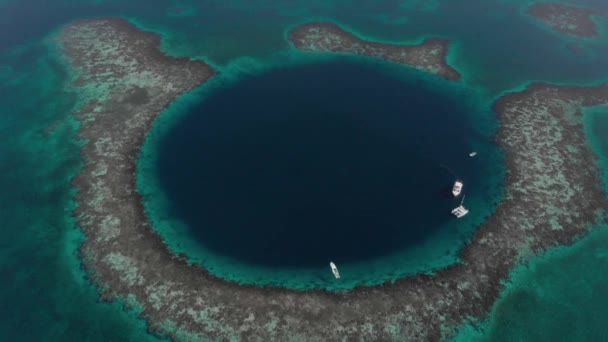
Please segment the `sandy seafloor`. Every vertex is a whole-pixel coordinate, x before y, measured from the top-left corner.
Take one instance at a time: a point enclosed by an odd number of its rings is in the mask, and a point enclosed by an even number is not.
[[[53,49],[47,38],[63,24],[80,17],[107,15],[124,15],[141,26],[164,35],[163,48],[167,53],[204,58],[221,72],[221,77],[207,85],[213,87],[262,71],[279,63],[298,63],[299,58],[285,41],[285,31],[294,25],[313,19],[333,19],[367,38],[395,42],[416,40],[423,36],[444,36],[454,41],[449,60],[463,75],[462,81],[478,105],[487,106],[500,94],[536,80],[578,84],[592,84],[608,79],[608,34],[596,39],[580,40],[559,36],[532,22],[522,14],[522,5],[529,2],[469,0],[421,1],[410,0],[394,1],[130,1],[5,1],[0,1],[0,183],[0,276],[0,340],[15,341],[52,340],[153,340],[135,311],[124,311],[119,303],[99,303],[96,288],[87,280],[76,251],[83,238],[71,215],[74,206],[70,181],[81,165],[76,134],[79,125],[69,114],[78,104],[78,97],[69,87],[71,76]],[[457,340],[606,340],[608,335],[603,318],[608,307],[608,292],[604,285],[608,267],[608,226],[600,228],[573,246],[557,248],[518,268],[487,320],[464,328]],[[608,107],[587,110],[586,128],[592,145],[601,158],[603,169],[608,170]],[[174,120],[191,99],[187,95],[160,117],[168,123]],[[482,117],[479,124],[480,136],[491,134],[495,119]],[[584,55],[571,54],[564,46],[571,41],[582,43]],[[601,0],[565,1],[608,9],[608,5]],[[603,21],[600,31],[608,33],[608,22]],[[163,126],[158,124],[153,133],[160,134]],[[208,90],[204,88],[196,91],[201,96]],[[602,177],[608,182],[608,171]]]

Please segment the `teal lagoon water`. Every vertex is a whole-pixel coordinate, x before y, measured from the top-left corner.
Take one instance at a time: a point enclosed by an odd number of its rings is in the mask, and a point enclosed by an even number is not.
[[[70,116],[78,101],[78,94],[69,89],[70,73],[49,48],[48,35],[70,20],[85,17],[109,15],[125,16],[163,35],[163,48],[167,53],[205,58],[221,71],[221,76],[206,87],[183,97],[161,117],[147,143],[150,147],[205,97],[228,88],[229,84],[291,62],[292,51],[284,39],[285,31],[297,23],[319,18],[336,20],[365,37],[394,42],[418,40],[422,36],[436,35],[450,38],[455,43],[448,59],[464,74],[465,99],[471,99],[480,120],[473,127],[485,142],[491,141],[495,123],[490,107],[495,96],[532,80],[583,84],[608,79],[608,43],[605,38],[582,41],[586,56],[575,56],[563,47],[573,40],[554,34],[531,22],[524,15],[521,6],[529,1],[493,1],[471,0],[431,1],[429,6],[417,7],[416,1],[241,1],[78,1],[0,0],[0,171],[0,221],[2,225],[0,248],[0,271],[3,281],[0,287],[0,339],[9,341],[72,340],[155,340],[146,331],[146,323],[136,317],[137,309],[124,311],[122,303],[102,303],[80,264],[77,249],[83,238],[72,217],[74,190],[69,182],[81,166],[76,124]],[[520,268],[485,324],[469,330],[486,340],[543,340],[546,335],[558,340],[606,340],[603,321],[596,319],[605,313],[604,272],[604,235],[599,231],[575,246],[564,248],[540,258],[537,265]],[[200,254],[200,263],[213,262],[212,272],[237,279],[245,274],[235,266],[231,257],[215,254]],[[403,258],[396,266],[382,262],[364,267],[356,262],[342,269],[356,279],[368,276],[372,265],[382,277],[392,276],[385,270],[401,268],[413,259]],[[600,112],[590,124],[601,156],[608,157],[608,126]],[[201,246],[183,238],[190,228],[183,222],[171,227],[170,240],[183,249],[195,250]],[[144,177],[143,167],[139,182],[142,190],[159,188],[152,177]],[[606,8],[606,2],[598,0],[568,1],[568,3]],[[331,279],[324,268],[312,284],[323,287]],[[272,278],[272,272],[266,269],[246,281],[257,282]],[[399,67],[391,70],[400,78],[420,78]],[[155,223],[162,230],[172,217],[154,217]],[[140,162],[151,171],[153,155],[145,154]],[[302,283],[300,268],[292,277],[294,288]],[[163,199],[146,197],[148,204],[161,207]],[[175,16],[175,6],[186,6],[185,16]],[[486,208],[483,202],[472,204],[477,214]],[[441,92],[458,92],[438,82]],[[463,240],[476,227],[472,226],[461,232]],[[600,20],[604,33],[608,24]],[[416,253],[428,250],[422,244],[419,249]],[[576,286],[568,286],[574,278]],[[453,261],[449,254],[444,261]]]

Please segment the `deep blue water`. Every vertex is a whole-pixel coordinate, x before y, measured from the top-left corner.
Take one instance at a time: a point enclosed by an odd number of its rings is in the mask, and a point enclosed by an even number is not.
[[[435,232],[445,221],[454,219],[449,212],[457,204],[450,191],[456,176],[465,179],[465,190],[477,183],[476,169],[467,154],[470,150],[467,138],[474,134],[467,113],[468,108],[457,98],[435,91],[419,82],[402,80],[365,63],[340,59],[276,69],[241,81],[225,89],[218,90],[192,109],[162,140],[158,165],[161,184],[175,213],[185,221],[202,244],[218,253],[238,258],[247,262],[275,266],[306,266],[325,265],[330,259],[348,263],[385,255],[418,243]]]

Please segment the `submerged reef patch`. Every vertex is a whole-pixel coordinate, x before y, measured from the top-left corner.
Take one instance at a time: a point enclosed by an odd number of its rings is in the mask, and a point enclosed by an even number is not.
[[[593,9],[572,6],[558,3],[544,2],[531,4],[527,10],[528,14],[547,26],[556,31],[567,35],[590,38],[598,35],[598,28],[592,17],[601,15],[601,13]]]
[[[290,31],[289,38],[296,48],[306,51],[317,52],[339,52],[374,57],[406,65],[438,75],[448,79],[457,80],[462,76],[446,62],[450,42],[446,39],[440,38],[429,38],[418,44],[413,45],[399,44],[392,44],[366,41],[330,22],[313,22],[301,25]]]
[[[83,106],[75,115],[81,122],[80,135],[86,142],[82,147],[84,166],[75,179],[78,221],[87,237],[81,248],[84,264],[106,300],[120,298],[139,303],[152,331],[179,340],[193,339],[286,341],[291,340],[420,340],[436,341],[449,336],[451,330],[469,318],[485,316],[497,297],[504,279],[518,262],[550,246],[570,243],[594,224],[605,221],[608,204],[599,175],[596,157],[586,144],[582,121],[582,107],[608,103],[608,85],[585,87],[558,86],[540,83],[530,85],[523,91],[504,95],[494,105],[500,121],[497,140],[506,154],[507,170],[504,199],[462,252],[462,262],[430,274],[413,276],[379,286],[359,287],[349,291],[330,292],[321,290],[299,291],[273,287],[244,286],[221,279],[171,253],[146,218],[141,197],[136,191],[136,163],[141,145],[154,119],[177,96],[203,83],[213,75],[213,69],[203,62],[165,56],[159,49],[160,38],[154,34],[141,31],[123,19],[103,18],[76,21],[64,27],[55,38],[71,66],[80,73],[74,84],[80,90]]]

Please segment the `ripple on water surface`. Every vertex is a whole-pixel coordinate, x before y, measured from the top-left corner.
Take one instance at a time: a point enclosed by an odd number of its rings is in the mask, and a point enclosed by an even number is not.
[[[447,81],[421,79],[418,74],[398,78],[382,65],[341,58],[335,60],[278,68],[213,91],[202,101],[188,110],[170,130],[146,146],[155,146],[155,165],[145,177],[156,177],[156,189],[144,189],[147,199],[162,196],[168,205],[160,209],[149,199],[147,206],[157,229],[175,251],[184,252],[219,276],[246,283],[271,284],[300,288],[315,287],[343,288],[361,284],[372,284],[445,265],[455,260],[458,250],[491,208],[501,175],[480,176],[496,166],[497,147],[478,133],[472,124],[477,111],[458,91],[437,85]],[[456,177],[464,179],[468,205],[477,213],[461,220],[454,219],[448,212],[459,202],[449,192]],[[339,264],[344,280],[334,281],[328,266],[330,259]],[[475,147],[483,158],[469,158],[468,153]],[[183,229],[178,234],[169,232],[179,221]]]

